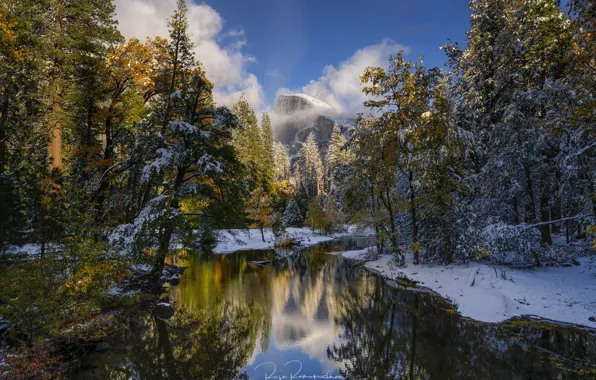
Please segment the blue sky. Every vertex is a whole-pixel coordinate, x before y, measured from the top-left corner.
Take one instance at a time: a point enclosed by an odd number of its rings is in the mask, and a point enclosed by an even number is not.
[[[446,57],[438,48],[447,42],[447,37],[462,42],[469,27],[468,0],[370,0],[366,1],[284,0],[209,0],[205,2],[188,0],[190,31],[196,45],[195,54],[205,67],[208,77],[215,83],[214,98],[220,104],[231,105],[243,92],[253,107],[260,111],[270,109],[278,93],[303,92],[328,102],[340,112],[348,114],[358,112],[363,100],[358,77],[366,66],[386,65],[389,56],[404,48],[411,60],[423,55],[428,66],[443,65]],[[167,36],[167,19],[174,9],[176,0],[114,0],[121,31],[126,38]]]
[[[258,60],[250,68],[261,80],[267,99],[271,101],[278,87],[298,88],[319,77],[327,64],[337,65],[347,59],[358,49],[378,43],[383,39],[387,38],[411,48],[411,59],[423,54],[428,65],[443,65],[445,58],[439,47],[446,42],[448,37],[461,41],[469,27],[469,9],[467,0],[372,0],[368,1],[282,0],[259,0],[253,1],[231,0],[212,0],[206,2],[224,17],[226,28],[244,29],[247,42],[246,51]]]

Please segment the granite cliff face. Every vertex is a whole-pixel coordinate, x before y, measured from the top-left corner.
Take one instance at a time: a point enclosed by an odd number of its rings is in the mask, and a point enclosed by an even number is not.
[[[299,112],[307,110],[319,109],[321,111],[328,111],[333,110],[333,107],[328,104],[313,97],[303,94],[295,94],[291,95],[281,95],[276,99],[275,112],[286,115],[290,115]]]
[[[273,111],[275,123],[275,135],[276,139],[289,146],[291,156],[299,152],[302,143],[306,140],[309,134],[313,131],[320,150],[324,152],[328,147],[334,124],[337,121],[344,133],[353,126],[353,120],[347,119],[337,119],[337,114],[334,108],[330,105],[316,98],[303,94],[294,94],[292,95],[281,95],[277,98],[275,107]]]

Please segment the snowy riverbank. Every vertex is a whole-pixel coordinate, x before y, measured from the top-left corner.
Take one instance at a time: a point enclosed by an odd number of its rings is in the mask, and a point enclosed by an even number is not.
[[[213,251],[217,253],[229,253],[240,250],[265,249],[270,249],[274,248],[275,237],[270,229],[264,230],[265,241],[263,242],[260,229],[251,229],[249,230],[223,230],[219,231],[219,241]],[[328,235],[313,232],[310,228],[287,228],[287,233],[302,247],[308,246],[342,237],[353,235],[355,230],[355,226],[349,226],[345,232]]]
[[[485,322],[501,322],[516,316],[534,316],[561,322],[571,323],[596,328],[596,256],[583,257],[578,259],[579,266],[540,268],[529,270],[522,270],[473,262],[467,264],[443,266],[413,265],[411,256],[407,258],[405,267],[396,267],[392,255],[382,255],[377,260],[365,262],[365,267],[378,272],[389,279],[397,279],[402,277],[419,282],[418,286],[427,287],[452,302],[462,316]],[[367,250],[343,252],[343,256],[349,259],[364,260]]]

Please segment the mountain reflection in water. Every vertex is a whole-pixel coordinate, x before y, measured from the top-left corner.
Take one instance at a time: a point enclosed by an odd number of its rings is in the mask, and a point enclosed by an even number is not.
[[[462,318],[441,298],[429,292],[394,287],[379,276],[341,258],[326,253],[365,247],[370,241],[348,239],[315,246],[293,255],[280,255],[272,251],[243,251],[227,255],[207,254],[195,255],[182,264],[188,266],[179,285],[170,289],[169,296],[177,310],[170,320],[163,320],[147,311],[139,310],[127,314],[122,333],[114,338],[108,351],[92,353],[75,377],[81,379],[208,379],[250,378],[262,379],[296,375],[364,379],[589,379],[596,377],[596,332],[575,327],[520,320],[499,325],[479,323]],[[264,266],[250,264],[254,260],[269,260],[272,264]]]

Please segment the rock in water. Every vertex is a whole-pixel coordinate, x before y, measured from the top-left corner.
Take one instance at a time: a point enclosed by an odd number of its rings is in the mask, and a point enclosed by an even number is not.
[[[174,309],[171,304],[170,304],[166,302],[161,302],[154,306],[154,308],[152,314],[159,318],[163,320],[167,320],[171,318],[174,314]]]
[[[261,266],[264,266],[270,264],[270,261],[264,260],[258,260],[256,261],[250,261],[249,264],[253,264]]]

